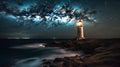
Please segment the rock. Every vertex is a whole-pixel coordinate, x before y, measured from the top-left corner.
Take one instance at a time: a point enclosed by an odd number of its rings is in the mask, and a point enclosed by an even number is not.
[[[56,59],[52,62],[56,63],[64,61],[64,58],[54,58]]]

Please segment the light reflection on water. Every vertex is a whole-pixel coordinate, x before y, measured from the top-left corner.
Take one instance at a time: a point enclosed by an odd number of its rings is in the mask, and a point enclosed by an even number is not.
[[[8,58],[12,58],[9,62],[15,61],[13,65],[11,66],[14,67],[39,67],[40,65],[41,63],[42,65],[42,60],[45,59],[54,59],[58,57],[66,57],[80,55],[80,53],[69,51],[67,51],[63,49],[61,49],[57,47],[40,47],[41,44],[45,45],[43,44],[45,43],[37,43],[33,44],[29,44],[20,46],[18,46],[11,47],[9,48],[13,50],[13,55],[10,55],[12,56]],[[6,59],[8,59],[7,57]],[[9,57],[9,54],[8,55]]]

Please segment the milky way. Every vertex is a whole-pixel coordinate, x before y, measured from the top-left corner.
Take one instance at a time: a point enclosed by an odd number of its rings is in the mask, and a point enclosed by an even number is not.
[[[66,24],[73,23],[77,20],[82,20],[80,19],[91,22],[95,22],[95,19],[90,16],[91,14],[95,14],[96,12],[97,11],[92,11],[87,9],[83,9],[79,6],[81,5],[72,4],[72,2],[71,1],[61,2],[59,3],[56,1],[53,2],[52,0],[45,0],[45,2],[44,0],[42,4],[41,1],[36,1],[32,4],[26,4],[25,2],[25,4],[22,2],[19,3],[19,1],[17,4],[15,3],[12,4],[12,5],[8,3],[10,2],[4,1],[0,4],[1,5],[0,10],[1,8],[0,12],[1,12],[0,14],[5,14],[2,16],[10,16],[8,17],[16,20],[16,23],[19,23],[19,25],[23,26],[29,23],[30,24],[34,23],[35,24],[39,25],[40,24],[46,25],[48,27],[57,27],[55,26]],[[15,5],[17,6],[14,6]]]

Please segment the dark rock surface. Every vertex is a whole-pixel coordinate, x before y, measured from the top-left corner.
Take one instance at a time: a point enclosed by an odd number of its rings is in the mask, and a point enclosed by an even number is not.
[[[71,57],[57,58],[52,61],[49,64],[43,63],[51,67],[120,67],[120,61],[119,63],[120,57],[120,39],[90,39],[86,40],[82,40],[76,41],[78,40],[72,40],[60,42],[56,41],[57,42],[49,43],[51,44],[47,46],[54,47],[59,47],[70,50],[75,51],[81,51],[81,50],[85,53],[84,57],[78,56]]]

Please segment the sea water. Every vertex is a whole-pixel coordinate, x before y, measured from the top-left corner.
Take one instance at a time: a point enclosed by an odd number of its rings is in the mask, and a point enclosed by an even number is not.
[[[0,58],[0,67],[38,67],[44,62],[41,60],[46,59],[56,59],[54,58],[59,57],[72,56],[79,55],[78,53],[70,51],[66,51],[65,49],[61,49],[58,47],[44,47],[46,46],[42,47],[38,45],[42,45],[43,43],[43,45],[49,42],[52,42],[52,40],[1,40],[0,55],[1,53]],[[48,43],[47,45],[49,45]]]

